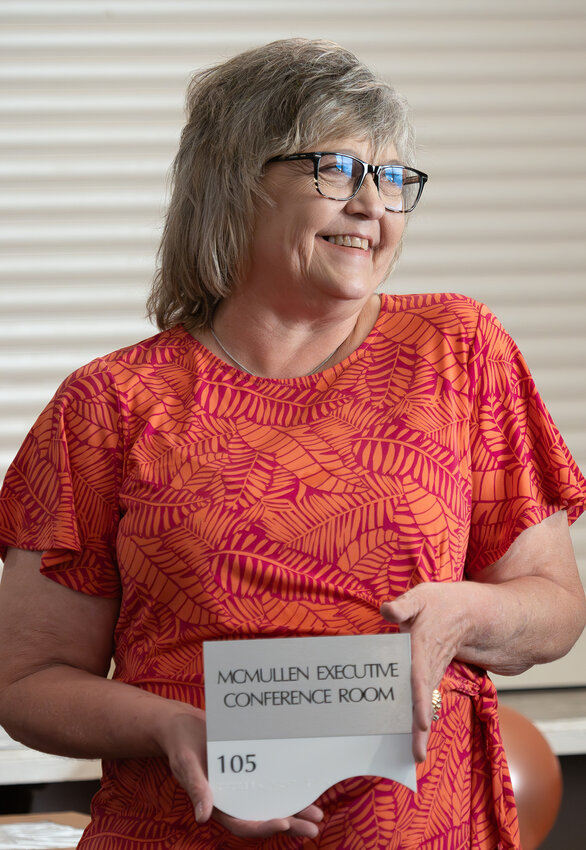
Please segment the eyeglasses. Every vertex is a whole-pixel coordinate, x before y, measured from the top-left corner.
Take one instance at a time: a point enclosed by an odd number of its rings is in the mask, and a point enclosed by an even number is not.
[[[346,202],[356,196],[362,186],[367,174],[372,173],[380,197],[388,211],[399,213],[409,213],[414,209],[420,198],[428,175],[418,170],[397,164],[381,165],[371,165],[351,155],[324,151],[276,156],[268,160],[268,163],[303,160],[312,160],[314,167],[314,181],[318,193],[327,198]]]

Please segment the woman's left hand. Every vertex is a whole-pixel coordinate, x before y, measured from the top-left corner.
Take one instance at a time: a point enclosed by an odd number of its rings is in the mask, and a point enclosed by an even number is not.
[[[432,693],[439,685],[449,663],[455,658],[503,675],[515,675],[538,663],[547,663],[567,653],[582,632],[586,621],[586,601],[573,551],[565,512],[559,511],[521,532],[503,556],[494,563],[474,573],[470,580],[454,582],[430,582],[417,585],[398,598],[381,606],[381,615],[390,623],[398,624],[400,631],[411,634],[413,718],[413,751],[416,761],[424,761],[432,718]]]
[[[418,585],[394,601],[383,603],[380,614],[390,623],[398,624],[400,632],[410,634],[412,662],[411,675],[413,710],[413,754],[416,762],[424,762],[432,718],[432,693],[439,685],[448,665],[458,653],[466,638],[468,627],[467,606],[468,587],[463,583],[426,583]]]

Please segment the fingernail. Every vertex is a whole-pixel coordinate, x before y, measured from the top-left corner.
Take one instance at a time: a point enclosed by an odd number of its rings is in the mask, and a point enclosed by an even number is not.
[[[195,819],[197,823],[200,823],[204,813],[204,807],[202,802],[201,801],[196,805],[195,810]]]

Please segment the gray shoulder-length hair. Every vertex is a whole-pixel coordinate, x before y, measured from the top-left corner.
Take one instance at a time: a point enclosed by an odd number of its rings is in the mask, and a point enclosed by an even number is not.
[[[326,138],[351,136],[369,140],[375,154],[393,142],[404,165],[414,165],[414,140],[405,99],[347,50],[329,41],[295,38],[278,41],[247,51],[217,65],[194,73],[187,94],[187,119],[172,170],[173,188],[158,256],[159,264],[146,308],[161,330],[182,322],[192,328],[208,326],[216,304],[228,295],[244,273],[253,231],[256,206],[263,197],[261,182],[266,162],[273,156],[314,149]]]

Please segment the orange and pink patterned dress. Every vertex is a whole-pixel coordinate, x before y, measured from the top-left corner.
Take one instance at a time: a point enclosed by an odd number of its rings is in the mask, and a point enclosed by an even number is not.
[[[312,376],[280,380],[253,377],[220,361],[179,326],[88,364],[66,380],[32,429],[6,477],[0,505],[0,538],[5,545],[44,551],[42,571],[51,579],[84,593],[122,599],[115,640],[116,678],[160,695],[203,706],[202,641],[273,636],[342,635],[393,630],[379,615],[379,606],[420,582],[466,580],[500,557],[522,530],[563,508],[573,522],[586,507],[586,484],[546,411],[515,344],[487,308],[461,295],[383,296],[379,318],[364,343],[343,362]],[[520,847],[514,801],[497,722],[495,689],[483,671],[454,661],[445,675],[443,709],[431,735],[427,761],[418,767],[418,793],[386,779],[359,777],[336,784],[319,799],[326,815],[317,840],[304,841],[283,835],[254,844],[232,836],[215,822],[198,827],[188,798],[161,758],[106,761],[102,786],[93,802],[92,821],[79,845],[82,850],[195,850],[248,847],[335,850],[489,850]]]

